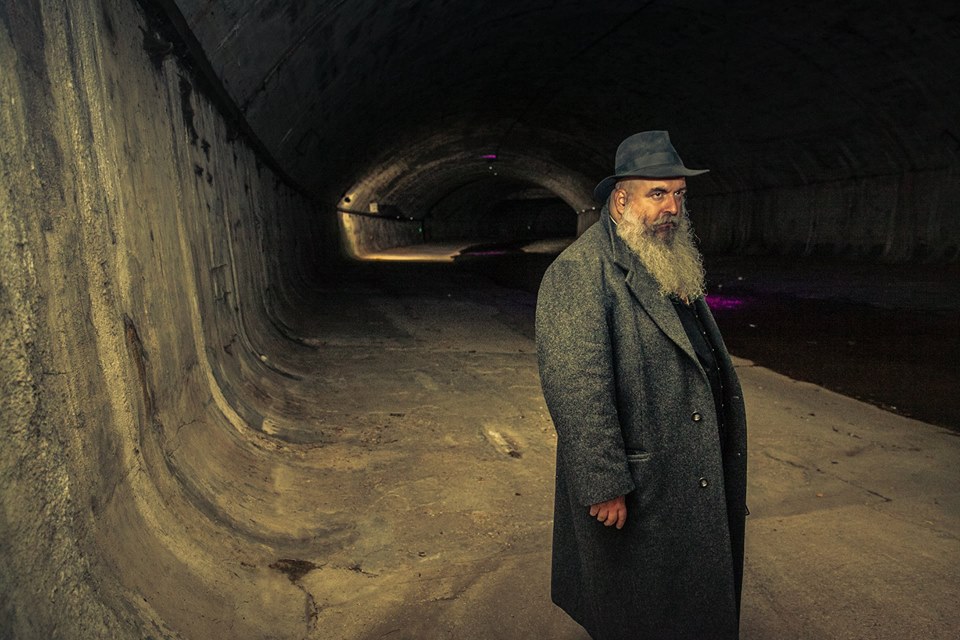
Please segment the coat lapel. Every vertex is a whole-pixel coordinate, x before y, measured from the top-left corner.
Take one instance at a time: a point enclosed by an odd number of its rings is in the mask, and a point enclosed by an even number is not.
[[[614,260],[625,272],[625,281],[634,297],[667,337],[692,359],[696,366],[701,367],[698,360],[671,301],[659,294],[659,285],[616,233],[615,226],[605,206],[601,213],[601,218],[609,233]]]

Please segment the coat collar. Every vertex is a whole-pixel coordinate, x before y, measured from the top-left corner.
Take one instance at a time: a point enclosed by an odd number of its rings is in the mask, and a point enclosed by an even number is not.
[[[613,260],[625,273],[625,282],[635,298],[653,320],[666,335],[700,367],[699,361],[670,300],[659,293],[659,285],[650,273],[616,232],[616,225],[610,216],[606,204],[601,211],[601,221],[608,234]]]

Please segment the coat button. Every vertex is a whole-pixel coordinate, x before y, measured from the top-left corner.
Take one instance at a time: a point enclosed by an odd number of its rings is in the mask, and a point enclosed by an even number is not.
[[[706,478],[702,477],[699,479],[699,483],[702,488],[707,488],[709,484],[708,480]]]
[[[700,422],[702,419],[702,415],[698,412],[694,412],[692,415],[692,420],[695,422]]]

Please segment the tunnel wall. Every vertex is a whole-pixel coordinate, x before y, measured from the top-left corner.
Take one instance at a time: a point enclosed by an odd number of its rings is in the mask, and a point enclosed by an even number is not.
[[[391,248],[418,244],[423,242],[423,227],[420,221],[403,220],[367,215],[359,215],[340,211],[337,213],[341,240],[340,249],[346,256],[355,259],[361,259],[373,253]]]
[[[245,579],[253,593],[219,589],[240,567],[216,567],[215,550],[238,545],[221,526],[232,517],[216,504],[216,495],[237,479],[191,474],[190,469],[216,462],[217,448],[190,440],[194,433],[264,447],[266,420],[245,422],[252,410],[235,406],[237,377],[277,375],[266,355],[274,342],[285,340],[279,330],[290,299],[305,255],[317,253],[303,211],[311,205],[267,171],[195,85],[193,77],[133,1],[123,0],[0,3],[0,274],[0,407],[4,441],[0,451],[0,636],[7,638],[77,638],[218,637],[226,629],[203,615],[209,603],[243,597],[266,612],[259,624],[273,625],[272,616],[302,618],[303,602],[292,597],[290,606],[257,604],[258,577]],[[231,637],[254,637],[254,630],[232,620]],[[277,623],[277,633],[294,633]]]
[[[894,262],[948,262],[960,259],[960,216],[957,211],[960,200],[960,169],[943,169],[886,176],[866,177],[801,186],[784,187],[728,194],[704,195],[693,193],[691,201],[691,213],[704,252],[829,257],[854,260]]]

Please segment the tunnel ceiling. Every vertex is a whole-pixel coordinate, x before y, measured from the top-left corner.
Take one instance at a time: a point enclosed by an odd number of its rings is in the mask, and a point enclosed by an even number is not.
[[[398,191],[397,179],[424,194],[456,188],[490,170],[480,155],[495,154],[503,175],[519,180],[552,175],[554,192],[564,187],[583,195],[612,168],[614,150],[622,137],[642,129],[669,129],[688,166],[712,168],[697,189],[715,193],[954,166],[960,154],[960,11],[956,2],[883,2],[815,0],[773,3],[763,0],[724,3],[690,0],[639,1],[527,0],[484,2],[477,0],[226,0],[175,0],[225,88],[258,136],[289,176],[322,199],[337,199],[358,183],[374,181],[376,189]]]

